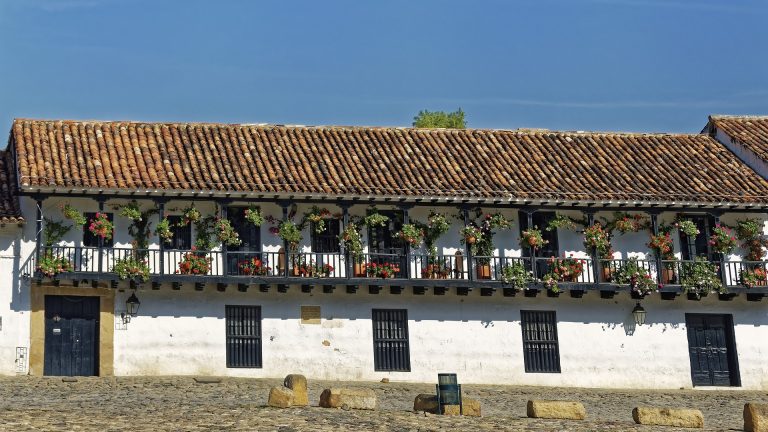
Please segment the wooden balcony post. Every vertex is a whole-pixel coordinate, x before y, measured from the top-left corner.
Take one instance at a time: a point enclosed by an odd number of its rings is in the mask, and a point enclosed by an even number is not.
[[[592,263],[592,269],[594,280],[595,286],[599,285],[601,274],[601,270],[602,266],[599,260],[599,256],[596,250],[591,251]],[[587,226],[592,226],[595,222],[595,211],[585,211],[584,213],[587,218]]]
[[[158,235],[159,249],[159,257],[160,275],[165,273],[164,265],[165,261],[165,255],[164,257],[165,249],[165,240]],[[158,210],[158,223],[164,219],[165,215],[165,200],[155,200]]]
[[[283,242],[283,246],[285,257],[285,265],[283,270],[284,272],[283,276],[288,277],[289,275],[290,257],[291,253],[289,251],[289,244],[285,239]],[[282,220],[283,222],[288,220],[289,211],[290,203],[286,201],[279,202],[282,208]]]
[[[228,246],[225,242],[221,242],[221,251],[223,271],[223,276],[229,276]],[[226,220],[228,217],[228,206],[231,201],[227,200],[220,200],[216,203],[218,203],[220,215],[221,220]]]
[[[727,286],[727,282],[725,260],[725,254],[721,253],[718,253],[719,263],[719,274],[723,287]],[[713,218],[716,226],[720,224],[720,216],[723,214],[720,212],[710,212],[710,214]]]
[[[98,260],[98,270],[99,274],[103,274],[103,260],[104,238],[100,236],[98,238],[98,251],[99,255]],[[98,197],[96,200],[98,204],[98,210],[100,214],[104,212],[105,199],[102,197]],[[113,224],[112,240],[114,246],[115,238],[114,225]]]
[[[654,211],[648,212],[651,222],[651,226],[652,232],[654,236],[659,236],[659,226],[658,219],[659,213]],[[662,284],[662,278],[663,268],[662,257],[659,255],[656,256],[657,280],[657,284],[660,285]]]
[[[475,278],[474,270],[475,266],[473,261],[473,257],[471,249],[471,245],[465,242],[465,254],[467,258],[467,264],[468,280],[474,280]],[[463,217],[464,227],[466,227],[470,224],[469,213],[469,207],[462,207],[461,212]]]
[[[411,251],[411,247],[409,243],[405,242],[404,246],[405,264],[405,273],[406,279],[411,279],[411,268],[410,263]],[[403,224],[410,224],[409,211],[412,207],[404,205],[399,207],[403,213]]]
[[[534,278],[538,280],[537,266],[536,257],[536,252],[534,248],[530,246],[528,246],[531,263],[531,271]],[[528,230],[533,229],[533,217],[534,211],[530,210],[525,210]]]
[[[347,278],[352,277],[353,269],[354,268],[351,256],[348,249],[345,247],[344,255],[345,263],[345,274]],[[350,206],[347,204],[341,204],[340,206],[342,210],[342,223],[343,225],[342,232],[347,229],[349,222],[349,210]]]
[[[36,243],[35,260],[35,267],[39,264],[41,253],[42,240],[43,220],[42,205],[43,207],[43,199],[38,196],[35,197],[36,205],[36,234],[35,239]]]

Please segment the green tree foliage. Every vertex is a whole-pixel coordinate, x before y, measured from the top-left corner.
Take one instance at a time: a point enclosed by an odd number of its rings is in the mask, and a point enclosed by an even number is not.
[[[448,113],[441,111],[432,111],[422,110],[414,117],[413,126],[419,128],[447,128],[462,129],[466,128],[465,114],[460,107],[457,111]]]

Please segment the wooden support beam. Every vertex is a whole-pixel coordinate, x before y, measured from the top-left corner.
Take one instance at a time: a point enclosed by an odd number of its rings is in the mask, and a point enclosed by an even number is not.
[[[278,292],[281,293],[287,293],[289,286],[286,284],[278,284],[277,287]]]
[[[301,287],[301,292],[304,293],[311,293],[314,287],[313,285],[307,284],[302,284]]]
[[[414,286],[413,289],[413,294],[416,295],[424,295],[426,290],[425,287],[421,286]]]
[[[322,291],[324,292],[322,293],[328,294],[333,293],[335,289],[335,285],[323,285]]]
[[[228,285],[227,283],[218,283],[217,286],[217,291],[220,292],[225,292]]]
[[[259,284],[259,292],[265,293],[269,292],[270,286],[269,284]]]
[[[381,287],[377,285],[369,285],[369,293],[372,294],[379,294],[381,289]]]
[[[347,285],[346,288],[346,292],[349,294],[354,294],[357,292],[358,288],[358,286],[356,285]]]
[[[248,284],[244,283],[239,283],[237,287],[237,290],[240,292],[247,292],[248,288]]]

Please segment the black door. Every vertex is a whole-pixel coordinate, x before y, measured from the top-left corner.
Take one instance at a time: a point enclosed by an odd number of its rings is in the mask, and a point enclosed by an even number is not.
[[[736,349],[734,340],[732,319],[731,315],[706,314],[686,314],[686,321],[693,386],[740,386]]]
[[[397,278],[404,278],[405,276],[408,262],[405,253],[405,245],[395,234],[399,232],[402,228],[404,223],[404,217],[402,211],[384,210],[380,210],[379,213],[388,217],[388,222],[382,227],[369,227],[368,233],[369,237],[370,251],[371,255],[369,261],[378,264],[397,264],[400,270],[395,276]]]
[[[67,296],[45,296],[45,335],[44,358],[44,375],[51,376],[93,376],[98,375],[99,311],[99,297]]]
[[[535,212],[532,217],[533,226],[541,231],[543,239],[548,242],[545,246],[540,249],[536,250],[536,258],[542,258],[559,257],[558,231],[554,229],[549,231],[546,228],[550,222],[557,215],[553,212]],[[537,260],[537,277],[541,278],[546,274],[550,272],[545,260]],[[527,214],[523,211],[519,212],[520,230],[520,234],[522,237],[522,232],[528,229],[528,221]],[[530,248],[522,248],[523,257],[530,257]]]
[[[228,246],[228,260],[227,267],[229,275],[236,275],[240,273],[239,266],[240,263],[255,258],[261,259],[261,248],[260,227],[256,226],[245,219],[245,213],[246,207],[227,207],[227,218],[230,222],[233,228],[238,234],[242,244],[235,246]],[[276,267],[276,263],[266,263],[271,267]]]

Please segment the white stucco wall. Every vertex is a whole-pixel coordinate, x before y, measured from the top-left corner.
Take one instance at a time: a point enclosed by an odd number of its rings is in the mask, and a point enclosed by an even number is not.
[[[763,359],[768,352],[768,311],[762,303],[746,302],[742,297],[730,302],[719,302],[714,295],[697,303],[683,298],[666,302],[654,296],[642,302],[648,312],[646,325],[635,327],[631,313],[634,303],[625,292],[608,301],[593,292],[578,300],[564,294],[559,298],[537,297],[481,297],[477,291],[463,298],[450,291],[445,296],[401,294],[392,296],[385,290],[375,296],[364,289],[348,295],[341,286],[334,294],[302,293],[294,286],[286,294],[253,292],[242,293],[231,289],[224,293],[209,289],[199,293],[186,286],[180,292],[167,289],[138,292],[142,305],[139,315],[115,334],[115,374],[120,375],[192,374],[280,378],[290,373],[301,373],[313,379],[376,380],[386,377],[393,381],[434,382],[437,372],[456,372],[464,383],[599,387],[669,388],[692,387],[684,313],[732,313],[743,389],[768,389],[768,366]],[[262,313],[263,368],[259,369],[226,369],[224,305],[259,305]],[[408,309],[411,365],[411,372],[374,372],[371,312],[373,308]],[[556,374],[524,373],[520,310],[556,310],[562,373]],[[321,324],[300,324],[300,305],[321,306]],[[122,304],[129,293],[124,293],[116,302]]]

